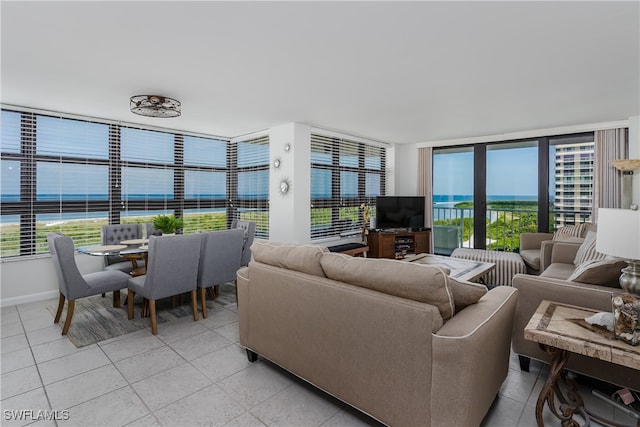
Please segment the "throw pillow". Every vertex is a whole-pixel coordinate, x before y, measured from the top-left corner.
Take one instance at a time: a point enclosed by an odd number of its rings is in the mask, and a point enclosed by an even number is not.
[[[583,264],[588,261],[592,261],[604,259],[606,255],[596,251],[596,233],[592,231],[589,231],[586,236],[584,241],[581,245],[576,254],[574,261],[574,265],[579,266]]]
[[[439,267],[413,264],[408,262],[385,259],[364,258],[332,253],[324,253],[320,261],[323,269],[328,278],[400,297],[433,305],[437,307],[443,320],[451,318],[455,312],[455,306],[452,293],[447,285],[446,275]]]
[[[620,287],[619,282],[619,278],[621,274],[621,270],[628,265],[623,259],[617,258],[608,258],[602,260],[588,261],[577,267],[568,279],[570,281],[599,285],[616,288]]]
[[[564,233],[560,231],[557,231],[554,235],[552,240],[560,241],[570,243],[580,243],[584,242],[584,238],[572,236],[572,235]]]
[[[323,254],[329,251],[325,246],[297,244],[255,240],[251,247],[252,254],[255,261],[274,266],[310,274],[321,277],[326,277],[320,264],[320,260]]]
[[[468,306],[477,303],[479,299],[487,293],[487,287],[483,285],[467,282],[461,282],[451,277],[447,277],[447,282],[453,294],[455,306],[455,312],[457,313]]]
[[[557,230],[554,234],[551,240],[561,240],[560,236],[565,236],[576,237],[581,238],[587,223],[580,223],[582,224],[571,225],[562,227]]]

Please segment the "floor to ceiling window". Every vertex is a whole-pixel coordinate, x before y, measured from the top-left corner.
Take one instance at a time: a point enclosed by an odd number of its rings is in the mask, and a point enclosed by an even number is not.
[[[516,252],[519,248],[519,235],[524,232],[553,231],[561,226],[590,220],[592,207],[593,158],[593,132],[584,133],[459,147],[435,148],[433,154],[433,191],[434,245],[436,253],[449,254],[456,247],[483,248]]]
[[[220,139],[125,126],[92,119],[82,119],[3,109],[1,115],[0,250],[0,257],[24,256],[47,252],[46,234],[59,231],[72,237],[76,246],[100,244],[100,226],[110,223],[145,223],[158,214],[174,214],[185,219],[184,233],[228,228],[234,218],[248,219],[258,221],[258,236],[268,237],[268,137],[235,143]]]
[[[469,240],[473,234],[474,169],[474,158],[473,147],[457,147],[433,150],[433,230],[434,252],[441,254],[450,254],[456,247],[469,246]]]
[[[524,232],[537,232],[538,186],[538,152],[537,141],[523,141],[514,143],[488,144],[486,152],[486,248],[509,251],[513,251],[519,249],[519,235]]]
[[[344,139],[316,134],[311,134],[311,238],[314,239],[334,236],[347,233],[358,234],[362,227],[361,205],[368,205],[375,213],[375,198],[385,194],[386,149],[382,147]]]

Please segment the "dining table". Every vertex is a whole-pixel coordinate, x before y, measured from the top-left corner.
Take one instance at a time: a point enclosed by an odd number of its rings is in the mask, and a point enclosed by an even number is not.
[[[130,274],[134,277],[146,274],[146,265],[148,257],[148,239],[133,239],[123,241],[116,245],[84,246],[78,248],[78,252],[93,256],[109,256],[118,255],[125,259],[129,260],[132,264],[133,269]],[[140,260],[144,260],[144,265],[138,264]]]

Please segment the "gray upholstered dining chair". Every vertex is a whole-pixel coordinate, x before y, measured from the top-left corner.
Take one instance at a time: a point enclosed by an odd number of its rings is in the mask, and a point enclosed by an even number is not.
[[[142,238],[142,224],[110,224],[108,225],[103,225],[101,229],[101,240],[103,245],[119,245],[122,241]],[[104,257],[104,270],[120,270],[129,273],[133,270],[133,266],[132,262],[118,255],[109,255]],[[136,261],[139,266],[145,265],[141,255],[140,259]]]
[[[200,295],[202,308],[203,318],[207,318],[207,311],[205,290],[212,287],[216,289],[218,285],[235,280],[237,271],[241,266],[241,260],[244,237],[244,231],[240,229],[225,230],[208,232],[203,234],[198,272],[198,278],[197,285]]]
[[[67,314],[61,335],[66,335],[69,329],[75,306],[75,301],[80,298],[101,294],[113,291],[113,307],[120,307],[120,290],[127,287],[129,275],[119,270],[102,271],[82,275],[79,271],[75,259],[75,250],[73,241],[70,237],[56,233],[46,235],[58,281],[60,295],[54,323],[58,323],[60,319],[66,298],[68,302]]]
[[[162,236],[163,232],[155,228],[152,222],[146,222],[145,225],[145,235],[147,239],[151,236]]]
[[[253,243],[256,231],[256,222],[235,219],[232,221],[231,228],[233,229],[238,228],[243,229],[244,233],[244,242],[242,252],[242,259],[241,266],[247,266],[251,259],[251,252],[250,248]]]
[[[128,279],[128,319],[134,319],[134,297],[136,293],[149,300],[152,334],[157,335],[156,300],[185,293],[191,291],[194,321],[198,319],[196,290],[202,234],[192,234],[188,235],[166,236],[151,236],[149,240],[148,262],[146,275],[136,277]]]

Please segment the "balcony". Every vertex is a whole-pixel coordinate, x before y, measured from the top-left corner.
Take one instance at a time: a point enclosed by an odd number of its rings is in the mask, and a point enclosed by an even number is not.
[[[519,252],[519,234],[526,232],[537,232],[537,209],[486,209],[486,248],[493,250]],[[433,237],[435,253],[449,255],[456,247],[474,248],[473,230],[474,224],[473,208],[440,207],[436,206],[433,211]],[[550,211],[551,230],[555,230],[563,226],[591,221],[591,210],[562,209],[557,207]]]

